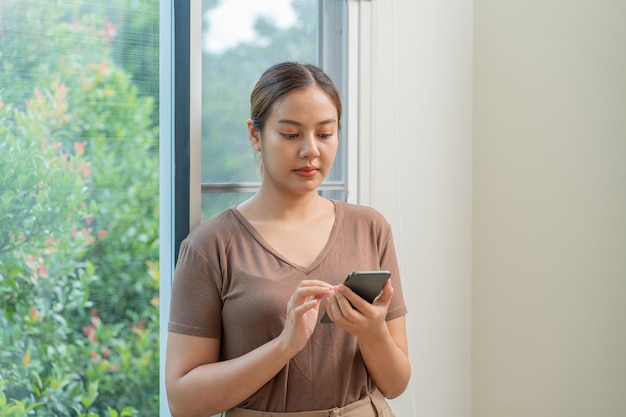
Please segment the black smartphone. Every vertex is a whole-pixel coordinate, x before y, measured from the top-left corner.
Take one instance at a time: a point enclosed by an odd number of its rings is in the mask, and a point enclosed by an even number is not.
[[[344,284],[362,298],[370,303],[380,294],[384,285],[391,275],[391,272],[382,270],[384,271],[354,271],[349,274],[344,281]],[[333,323],[326,312],[320,321],[323,323]]]

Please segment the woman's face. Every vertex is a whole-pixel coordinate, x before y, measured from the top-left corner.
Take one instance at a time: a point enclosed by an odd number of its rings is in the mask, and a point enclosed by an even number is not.
[[[303,90],[292,92],[275,104],[260,135],[248,122],[251,143],[261,154],[263,165],[263,185],[271,185],[280,191],[292,194],[302,194],[314,191],[328,174],[334,162],[338,145],[338,120],[337,109],[327,94],[317,86],[313,85]]]

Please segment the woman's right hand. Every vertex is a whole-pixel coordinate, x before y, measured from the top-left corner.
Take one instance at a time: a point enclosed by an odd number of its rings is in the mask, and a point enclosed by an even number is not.
[[[333,286],[323,281],[317,280],[303,280],[298,286],[292,295],[288,303],[285,326],[278,339],[282,341],[289,350],[293,350],[294,355],[298,352],[303,349],[313,332],[317,323],[321,298],[327,295]]]
[[[239,357],[223,361],[219,361],[221,340],[187,335],[169,332],[167,344],[166,373],[167,394],[172,415],[191,417],[218,414],[220,411],[234,407],[250,396],[277,374],[294,355],[304,348],[315,328],[317,322],[321,298],[329,293],[331,285],[323,281],[305,280],[296,288],[288,302],[285,327],[278,337]]]

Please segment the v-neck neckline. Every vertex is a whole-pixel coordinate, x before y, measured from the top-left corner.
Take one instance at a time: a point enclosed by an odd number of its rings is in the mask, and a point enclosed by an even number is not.
[[[306,266],[300,265],[292,261],[279,252],[267,242],[250,222],[243,215],[235,206],[230,208],[231,211],[242,225],[259,244],[268,252],[285,263],[307,275],[308,275],[318,268],[329,252],[335,240],[335,236],[337,232],[339,222],[342,215],[341,206],[334,200],[330,200],[334,207],[335,217],[331,231],[325,244],[319,253],[310,265]]]

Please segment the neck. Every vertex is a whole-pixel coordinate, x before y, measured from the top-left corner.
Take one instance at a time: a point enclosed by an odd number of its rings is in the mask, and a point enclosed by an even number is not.
[[[240,205],[239,209],[247,213],[260,220],[262,219],[266,221],[277,220],[305,222],[310,219],[319,215],[321,207],[329,203],[327,199],[320,196],[315,192],[311,192],[301,195],[286,195],[283,193],[275,193],[261,187],[261,189],[250,199]]]

